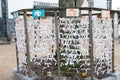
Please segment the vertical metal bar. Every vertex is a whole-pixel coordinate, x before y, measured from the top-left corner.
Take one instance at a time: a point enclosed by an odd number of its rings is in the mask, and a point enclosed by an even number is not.
[[[17,65],[17,69],[19,72],[19,60],[18,55],[19,53],[18,52],[17,41],[17,37],[15,35],[15,41],[16,45],[15,43],[16,51],[16,55]],[[15,25],[17,23],[14,23],[14,27]],[[16,29],[15,32],[16,34]]]
[[[90,43],[89,41],[90,45],[89,47],[90,51],[89,49],[90,53],[90,57],[91,69],[91,80],[93,80],[93,78],[94,74],[93,76],[94,70],[94,64],[93,60],[94,62],[93,57],[93,34],[92,29],[93,31],[92,26],[92,10],[90,8],[89,13],[89,35]]]
[[[112,13],[112,25],[113,31],[112,35],[113,39],[112,44],[113,42],[112,47],[113,45],[112,56],[112,73],[114,73],[115,72],[114,67],[114,46],[115,36],[114,32],[115,34],[114,29],[114,15]]]
[[[31,75],[30,62],[30,52],[29,39],[28,30],[27,26],[28,28],[27,23],[27,15],[25,11],[24,14],[24,22],[25,32],[25,36],[26,48],[27,60],[28,69],[28,73],[29,77],[33,76]]]
[[[17,65],[17,69],[19,72],[19,63],[18,52],[17,41],[16,39],[16,46],[15,44],[16,48],[16,55]]]
[[[81,12],[82,12],[80,8],[79,9],[79,14],[80,20],[82,17]],[[80,67],[79,71],[80,69],[79,74],[83,74],[81,72],[81,68]],[[80,80],[82,80],[82,76],[80,76]],[[79,35],[80,35],[80,34],[79,33]]]
[[[59,80],[60,80],[61,73],[60,66],[60,55],[59,42],[59,32],[57,20],[57,11],[55,9],[55,15],[54,13],[55,17],[55,28],[56,36],[56,40],[57,52],[57,61],[58,67],[57,65],[58,69],[58,76]]]
[[[76,9],[77,5],[77,0],[74,0],[74,4],[75,4],[74,6]]]
[[[79,17],[82,17],[81,12],[82,12],[80,8],[79,9]]]
[[[15,35],[15,42],[16,54],[17,65],[17,69],[19,72],[19,60],[18,55],[19,53],[18,52],[17,41],[17,37]],[[16,22],[14,25],[15,27]],[[15,32],[16,34],[16,29]]]

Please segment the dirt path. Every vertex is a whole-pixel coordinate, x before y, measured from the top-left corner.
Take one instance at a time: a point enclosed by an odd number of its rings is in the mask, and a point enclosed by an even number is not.
[[[9,44],[7,45],[0,45],[0,80],[12,80],[13,72],[13,70],[16,66],[16,60],[15,49],[15,45],[13,44]]]
[[[115,64],[117,71],[119,71],[120,73],[120,44],[117,40],[115,43]]]

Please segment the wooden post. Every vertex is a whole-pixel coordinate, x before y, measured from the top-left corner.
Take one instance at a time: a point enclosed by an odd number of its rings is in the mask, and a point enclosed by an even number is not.
[[[89,49],[90,54],[90,58],[91,68],[91,80],[95,80],[93,78],[94,74],[93,76],[94,70],[94,66],[93,53],[93,34],[92,29],[93,31],[92,26],[92,10],[90,8],[89,13],[89,35],[90,43],[89,41],[90,45],[89,47],[90,51]]]
[[[16,42],[15,46],[16,48],[16,55],[17,65],[17,69],[19,72],[19,63],[18,52],[17,41]]]
[[[28,74],[30,78],[32,76],[30,66],[30,52],[29,39],[28,29],[27,26],[28,28],[27,21],[27,14],[28,13],[24,12],[24,22],[25,32],[25,36],[26,48],[27,60],[26,59],[28,68]]]
[[[114,32],[115,34],[114,27],[114,14],[112,14],[112,27],[113,31],[112,35],[113,39],[112,44],[113,42],[112,47],[113,45],[112,54],[112,73],[114,73],[115,72],[114,67],[114,51],[115,53],[114,49],[114,45],[115,41],[114,43],[115,39],[115,35]]]
[[[60,55],[59,42],[59,32],[57,20],[57,11],[55,9],[55,15],[54,13],[55,17],[55,28],[56,36],[56,40],[57,52],[57,62],[58,66],[57,64],[58,70],[58,77],[59,79],[57,80],[60,80],[61,73],[60,66]]]
[[[16,55],[17,65],[17,69],[19,72],[19,60],[18,55],[19,53],[18,52],[17,41],[17,37],[15,35],[15,41],[16,45],[15,43],[16,51]],[[14,20],[14,27],[16,23],[15,22]],[[16,29],[15,32],[16,34]]]

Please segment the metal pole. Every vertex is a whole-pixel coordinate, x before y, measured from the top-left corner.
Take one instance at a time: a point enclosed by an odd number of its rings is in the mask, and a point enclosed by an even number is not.
[[[112,73],[114,73],[115,72],[114,67],[114,42],[115,38],[114,40],[115,37],[114,32],[115,34],[114,29],[114,15],[112,13],[112,25],[113,31],[112,35],[113,39],[112,44],[113,42],[112,47],[113,45],[112,56]]]
[[[28,28],[27,23],[27,15],[25,11],[24,14],[24,22],[25,32],[25,36],[26,48],[27,59],[26,62],[27,60],[28,69],[28,73],[29,77],[33,76],[31,75],[30,62],[30,52],[29,39],[28,29],[27,26]]]
[[[15,41],[16,45],[15,43],[16,51],[16,55],[17,65],[17,69],[19,72],[19,63],[18,52],[17,41],[17,37],[15,35]],[[14,22],[14,27],[16,24],[14,20]],[[15,32],[16,34],[16,29]]]
[[[55,9],[55,28],[56,36],[56,40],[57,52],[57,62],[58,66],[57,64],[58,70],[58,77],[59,79],[57,80],[60,80],[61,73],[60,66],[60,55],[59,42],[59,32],[57,20],[57,11]]]
[[[76,9],[77,5],[77,1],[75,0],[74,1],[75,6],[74,6]]]
[[[16,48],[16,55],[17,65],[17,69],[19,72],[19,63],[18,52],[17,41],[16,39],[16,46],[15,44]]]
[[[92,26],[92,12],[90,8],[89,13],[89,35],[90,43],[89,41],[90,45],[89,47],[90,57],[91,69],[91,80],[95,80],[93,78],[94,74],[93,76],[94,72],[94,64],[93,60],[94,62],[93,57],[93,34],[92,29],[93,31]]]

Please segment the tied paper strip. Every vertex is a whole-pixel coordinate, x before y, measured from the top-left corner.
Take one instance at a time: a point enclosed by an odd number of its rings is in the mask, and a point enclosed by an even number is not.
[[[79,18],[60,18],[59,21],[60,22],[59,25],[59,29],[60,43],[60,47],[61,59],[60,57],[61,61],[60,59],[61,63],[61,67],[65,66],[69,68],[71,68],[68,66],[73,66],[75,68],[81,68],[81,71],[85,71],[87,73],[90,68],[83,67],[84,65],[87,66],[88,64],[88,67],[90,63],[89,62],[90,59],[88,55],[89,55],[89,36],[88,38],[89,32],[88,34],[89,26],[88,17],[85,17],[81,19]],[[75,65],[80,65],[79,67]],[[86,62],[83,61],[87,60],[86,61]]]
[[[94,56],[95,72],[98,78],[99,77],[103,77],[107,74],[105,73],[109,73],[111,71],[112,61],[112,48],[113,50],[112,43],[112,39],[113,41],[112,34],[113,30],[112,29],[112,19],[108,18],[106,19],[102,19],[94,18],[93,21],[93,31],[94,47]]]
[[[53,17],[49,17],[37,19],[32,19],[34,18],[30,17],[28,19],[28,28],[29,38],[30,48],[30,52],[31,60],[36,60],[34,59],[41,60],[47,60],[45,61],[51,60],[52,62],[52,60],[56,62],[56,60],[54,58],[55,53],[56,49],[56,45],[55,42],[56,44],[55,33],[55,29],[54,31],[55,27],[54,19]],[[46,62],[46,63],[48,66],[51,65],[49,62]],[[36,62],[39,64],[41,64],[41,62]]]
[[[18,18],[17,20],[16,18],[15,24],[16,38],[17,42],[16,40],[18,54],[19,61],[19,65],[20,64],[26,63],[26,55],[25,57],[26,49],[25,36],[24,22],[24,20],[20,18]]]
[[[37,62],[34,64],[40,65],[42,63],[43,65],[42,61],[44,61],[44,64],[48,66],[45,68],[52,66],[54,61],[55,64],[53,65],[56,65],[56,59],[54,58],[56,49],[55,32],[55,27],[54,18],[52,17],[47,17],[43,19],[34,19],[31,17],[27,17],[27,21],[28,35],[30,51],[30,54],[31,62]],[[20,18],[18,18],[17,20],[16,18],[16,23],[15,27],[16,33],[17,45],[18,51],[19,63],[19,67],[22,71],[23,73],[27,73],[27,68],[25,67],[26,65],[26,60],[27,56],[25,56],[26,52],[25,34],[24,21],[24,19]],[[33,72],[34,74],[34,71]]]

